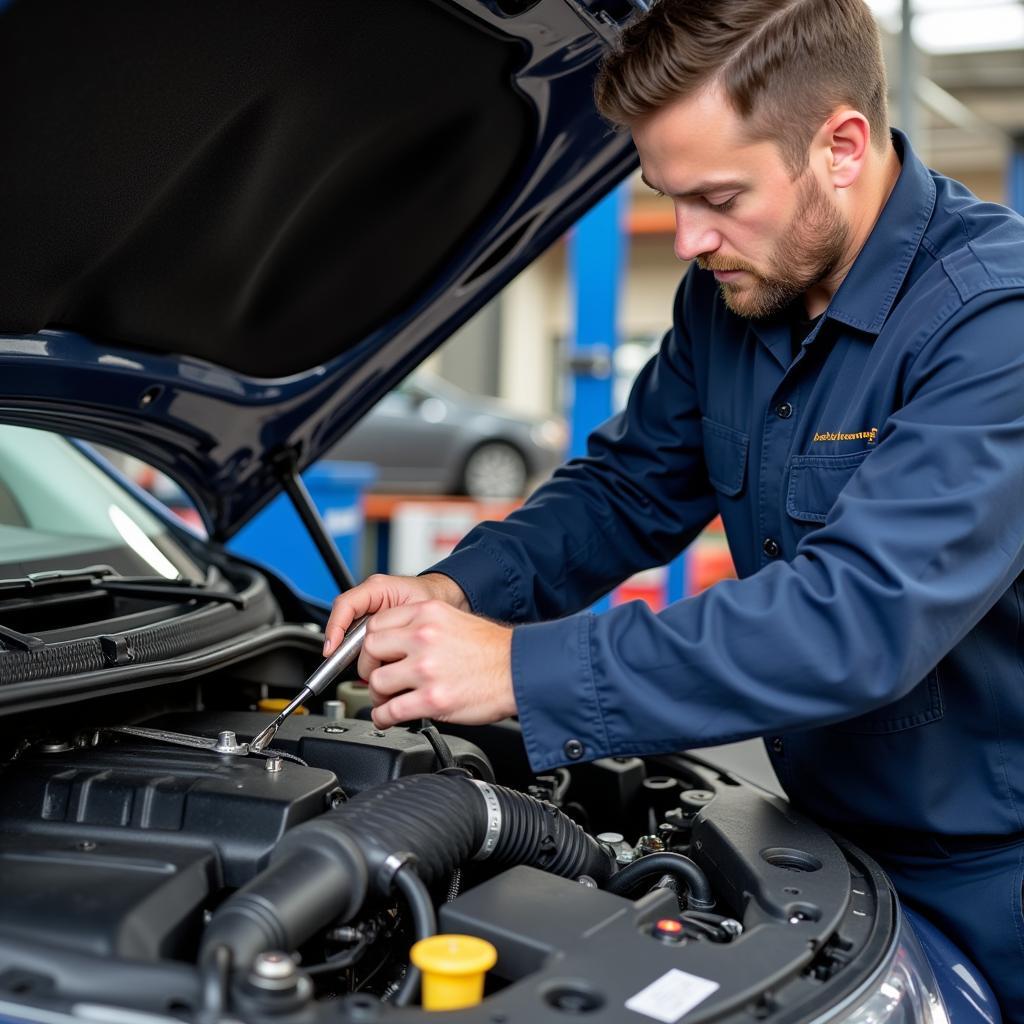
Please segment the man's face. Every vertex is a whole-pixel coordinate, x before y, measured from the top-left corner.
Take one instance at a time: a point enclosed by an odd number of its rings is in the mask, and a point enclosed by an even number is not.
[[[710,90],[670,105],[631,126],[646,183],[672,199],[675,212],[675,253],[680,260],[694,260],[703,268],[714,272],[727,306],[742,317],[763,318],[782,310],[815,284],[830,275],[843,258],[850,236],[849,225],[818,176],[813,163],[794,180],[774,142],[751,142],[738,115],[719,92]]]

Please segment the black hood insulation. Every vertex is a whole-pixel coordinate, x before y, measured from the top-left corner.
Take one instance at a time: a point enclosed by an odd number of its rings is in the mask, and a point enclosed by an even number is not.
[[[467,237],[526,157],[533,134],[533,109],[510,85],[525,56],[523,47],[439,0],[389,0],[359,5],[331,0],[216,0],[186,5],[170,0],[23,0],[0,6],[0,121],[5,147],[0,169],[0,333],[24,333],[59,327],[136,348],[192,355],[256,377],[283,377],[336,357],[408,305]]]

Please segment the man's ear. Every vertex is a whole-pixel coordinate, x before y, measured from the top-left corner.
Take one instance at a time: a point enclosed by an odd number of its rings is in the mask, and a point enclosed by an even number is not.
[[[847,108],[834,113],[820,128],[814,143],[825,152],[826,165],[825,169],[834,187],[844,189],[853,185],[862,173],[869,153],[871,142],[871,133],[868,119],[859,111]]]

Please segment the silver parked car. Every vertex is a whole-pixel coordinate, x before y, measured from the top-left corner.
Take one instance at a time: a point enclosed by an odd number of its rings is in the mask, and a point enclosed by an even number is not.
[[[379,467],[376,490],[466,494],[478,498],[514,498],[523,495],[530,483],[546,476],[564,459],[567,440],[566,424],[558,418],[524,416],[493,398],[475,396],[429,372],[419,371],[390,392],[327,454],[332,459],[373,462]]]

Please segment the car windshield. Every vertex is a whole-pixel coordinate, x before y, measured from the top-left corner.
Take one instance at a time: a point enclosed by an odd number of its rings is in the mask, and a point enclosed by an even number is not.
[[[156,516],[103,470],[79,446],[58,435],[33,429],[0,425],[0,577],[9,578],[34,573],[106,565],[122,575],[159,577],[201,582],[206,575]]]

